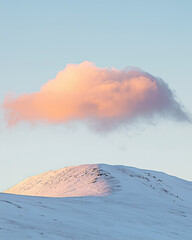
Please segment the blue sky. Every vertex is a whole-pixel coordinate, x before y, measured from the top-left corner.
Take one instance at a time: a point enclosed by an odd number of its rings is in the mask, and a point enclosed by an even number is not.
[[[42,85],[52,78],[69,63],[74,63],[78,64],[86,60],[94,62],[98,67],[113,67],[120,69],[130,66],[138,67],[164,80],[176,94],[177,98],[185,107],[188,112],[192,112],[192,99],[191,90],[192,34],[191,27],[192,17],[191,13],[192,1],[138,1],[106,1],[23,1],[0,1],[0,27],[1,31],[0,46],[0,63],[1,67],[0,76],[1,81],[0,96],[1,103],[9,91],[17,94],[37,92]],[[191,124],[162,119],[151,124],[140,123],[140,125],[119,129],[107,134],[100,134],[90,130],[83,124],[65,124],[57,126],[46,126],[42,125],[32,126],[25,124],[10,129],[6,127],[1,112],[0,137],[0,157],[1,161],[0,178],[0,192],[29,176],[48,170],[73,165],[88,163],[104,162],[110,164],[121,164],[163,171],[186,179],[191,180],[192,155],[191,146],[192,128]]]

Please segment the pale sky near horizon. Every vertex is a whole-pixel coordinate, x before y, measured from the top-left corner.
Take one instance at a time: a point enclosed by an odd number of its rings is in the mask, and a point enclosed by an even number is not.
[[[149,0],[121,1],[103,0],[93,1],[89,0],[75,1],[48,0],[36,1],[6,1],[0,0],[0,80],[1,84],[0,93],[0,104],[2,104],[5,97],[9,92],[13,92],[17,95],[36,92],[49,80],[54,78],[59,71],[64,69],[68,63],[78,64],[87,60],[102,68],[111,67],[118,69],[123,69],[129,66],[137,67],[153,75],[161,78],[166,82],[176,95],[178,101],[182,103],[188,113],[192,114],[192,96],[191,92],[192,84],[191,76],[192,54],[192,33],[191,29],[192,17],[192,2],[188,0],[182,1],[155,1]],[[3,112],[1,109],[0,126],[0,192],[28,177],[46,171],[72,165],[77,165],[89,163],[101,163],[131,166],[161,171],[192,181],[192,124],[165,119],[123,127],[108,133],[99,133],[88,128],[85,123],[71,123],[56,125],[47,125],[39,124],[32,126],[28,123],[9,128],[3,119]]]

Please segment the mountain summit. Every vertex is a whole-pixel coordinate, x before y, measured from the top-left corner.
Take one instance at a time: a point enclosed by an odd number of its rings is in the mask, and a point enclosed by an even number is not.
[[[104,195],[109,194],[115,185],[113,178],[110,173],[102,169],[102,165],[84,165],[72,167],[68,167],[57,170],[51,171],[46,172],[39,175],[33,176],[26,179],[20,183],[5,191],[7,193],[36,196],[57,197],[63,197],[86,196],[100,196]]]
[[[154,194],[162,197],[166,197],[182,199],[188,199],[188,194],[192,192],[192,185],[191,183],[175,177],[162,173],[154,171],[140,169],[118,165],[94,164],[86,164],[88,165],[83,165],[71,167],[67,167],[57,170],[50,171],[34,176],[28,178],[4,192],[6,193],[35,196],[54,197],[100,196],[103,196],[119,192],[118,194],[149,194],[147,195]]]

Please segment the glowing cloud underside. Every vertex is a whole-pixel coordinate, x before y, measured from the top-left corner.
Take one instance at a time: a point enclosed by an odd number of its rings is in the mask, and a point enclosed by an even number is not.
[[[38,93],[26,94],[16,97],[8,95],[5,99],[3,105],[9,125],[14,125],[22,121],[33,122],[60,123],[64,123],[68,121],[81,120],[85,120],[94,125],[102,129],[110,129],[118,126],[121,124],[128,124],[141,118],[147,119],[154,116],[159,115],[166,117],[172,117],[178,120],[188,120],[188,117],[180,105],[175,99],[172,92],[168,87],[166,83],[162,80],[140,70],[117,70],[113,68],[98,68],[92,63],[87,61],[77,65],[73,64],[67,65],[65,69],[57,74],[56,78],[47,82]]]

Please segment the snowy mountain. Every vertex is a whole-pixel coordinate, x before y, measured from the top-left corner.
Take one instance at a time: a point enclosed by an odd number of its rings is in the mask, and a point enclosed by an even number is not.
[[[0,193],[0,239],[4,240],[21,239],[52,239],[56,240],[63,239],[94,240],[98,239],[109,240],[160,240],[183,239],[188,240],[192,240],[192,183],[163,173],[152,171],[139,169],[123,166],[114,166],[102,164],[95,165],[85,165],[74,167],[69,167],[54,171],[51,171],[35,176],[29,178],[9,189],[4,193]]]

